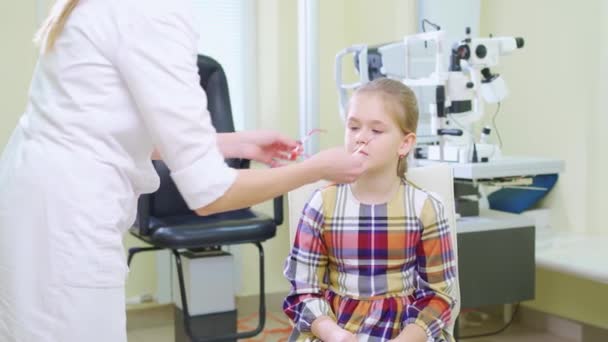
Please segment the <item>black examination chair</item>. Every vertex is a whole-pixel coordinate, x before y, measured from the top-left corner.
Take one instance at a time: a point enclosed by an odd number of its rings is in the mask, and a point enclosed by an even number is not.
[[[249,208],[202,217],[197,215],[187,207],[170,176],[169,170],[162,161],[153,161],[154,165],[160,177],[160,188],[154,193],[141,196],[138,203],[137,222],[131,230],[131,234],[151,245],[152,247],[130,248],[128,258],[129,265],[135,253],[164,249],[170,249],[175,258],[183,311],[183,322],[186,334],[193,342],[232,340],[253,337],[262,331],[265,323],[264,254],[262,242],[275,236],[277,227],[283,222],[282,196],[274,199],[274,218],[253,211]],[[244,244],[251,243],[258,247],[260,272],[259,283],[260,288],[259,321],[258,326],[254,330],[220,336],[193,336],[193,329],[186,296],[180,251],[194,251],[228,245]],[[197,58],[201,85],[205,89],[208,99],[208,107],[212,122],[218,132],[233,132],[234,128],[227,81],[221,65],[212,58],[202,55]],[[231,159],[226,161],[231,167],[242,169],[249,167],[249,160]]]

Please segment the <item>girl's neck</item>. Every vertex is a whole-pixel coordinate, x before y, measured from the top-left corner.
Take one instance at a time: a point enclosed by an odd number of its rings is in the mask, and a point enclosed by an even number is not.
[[[402,180],[395,174],[396,168],[395,169],[387,170],[371,173],[365,173],[355,182],[351,184],[351,187],[353,194],[359,202],[367,204],[380,204],[388,202],[393,198],[395,194],[399,189],[399,185]]]

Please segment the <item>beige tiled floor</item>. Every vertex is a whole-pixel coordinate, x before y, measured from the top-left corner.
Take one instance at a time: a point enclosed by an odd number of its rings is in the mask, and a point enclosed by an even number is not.
[[[128,329],[128,342],[170,342],[174,341],[174,327],[172,321],[167,324],[166,313],[161,313],[157,312],[154,315],[158,316],[153,320],[160,323],[156,327],[152,327],[149,321],[137,324],[147,326],[144,328]],[[265,333],[260,334],[251,339],[245,340],[249,342],[286,341],[288,334],[287,328],[289,327],[288,322],[284,317],[283,313],[270,312],[267,316],[265,327]],[[240,326],[239,331],[246,330],[252,330],[258,323],[256,313],[252,314],[249,309],[239,310],[239,318]],[[162,320],[164,315],[164,323]]]
[[[488,337],[469,339],[463,340],[473,342],[573,342],[569,340],[562,339],[544,332],[540,332],[518,324],[514,324],[502,333],[494,336]],[[172,324],[166,324],[157,327],[140,329],[129,330],[128,334],[129,342],[172,342],[174,339],[174,330]],[[271,334],[266,337],[265,341],[277,341],[283,336],[280,334]],[[267,329],[275,328],[280,325],[270,318],[267,325]],[[261,341],[260,337],[250,340],[253,341]],[[275,315],[282,315],[282,313],[278,313]]]
[[[478,342],[548,342],[572,342],[572,341],[560,338],[549,334],[545,332],[540,332],[518,324],[514,324],[502,333],[489,337],[466,339],[463,341]]]
[[[173,316],[173,307],[169,306],[157,307],[151,309],[144,306],[145,311],[131,310],[128,316],[128,336],[129,342],[174,342]],[[514,323],[505,331],[493,336],[465,339],[460,341],[467,342],[575,342],[554,336],[543,331],[539,331],[519,323],[523,313],[515,314]],[[461,336],[474,335],[495,331],[503,327],[504,323],[502,306],[483,308],[484,313],[475,312],[461,313]],[[285,341],[288,333],[285,328],[289,327],[284,315],[280,309],[284,296],[280,295],[267,296],[266,301],[268,313],[265,328],[265,333],[243,342],[274,342]],[[257,298],[241,299],[237,299],[237,304],[239,320],[243,329],[250,329],[257,324]],[[593,339],[593,341],[604,341],[604,339]]]
[[[174,341],[174,329],[172,324],[168,325],[165,325],[154,328],[149,328],[133,330],[128,331],[128,342],[169,342]]]

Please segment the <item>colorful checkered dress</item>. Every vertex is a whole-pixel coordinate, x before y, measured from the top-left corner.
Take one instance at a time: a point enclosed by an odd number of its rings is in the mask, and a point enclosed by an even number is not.
[[[291,284],[291,290],[284,302],[283,309],[295,326],[289,341],[319,341],[311,334],[311,324],[318,317],[324,315],[334,318],[340,326],[357,335],[359,341],[385,341],[396,337],[407,324],[417,324],[427,332],[428,341],[453,341],[453,337],[444,329],[449,320],[455,299],[449,295],[454,284],[456,270],[449,228],[442,204],[433,196],[408,182],[402,182],[394,198],[385,204],[368,205],[357,202],[348,185],[335,185],[316,191],[304,209],[298,227],[293,247],[285,265],[284,274]]]

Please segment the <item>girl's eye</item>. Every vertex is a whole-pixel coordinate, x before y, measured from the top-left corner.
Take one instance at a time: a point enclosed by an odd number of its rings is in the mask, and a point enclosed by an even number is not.
[[[359,128],[360,127],[352,126],[348,128],[352,131],[357,131]]]
[[[383,131],[375,129],[371,131],[375,134],[379,134],[383,133]]]

